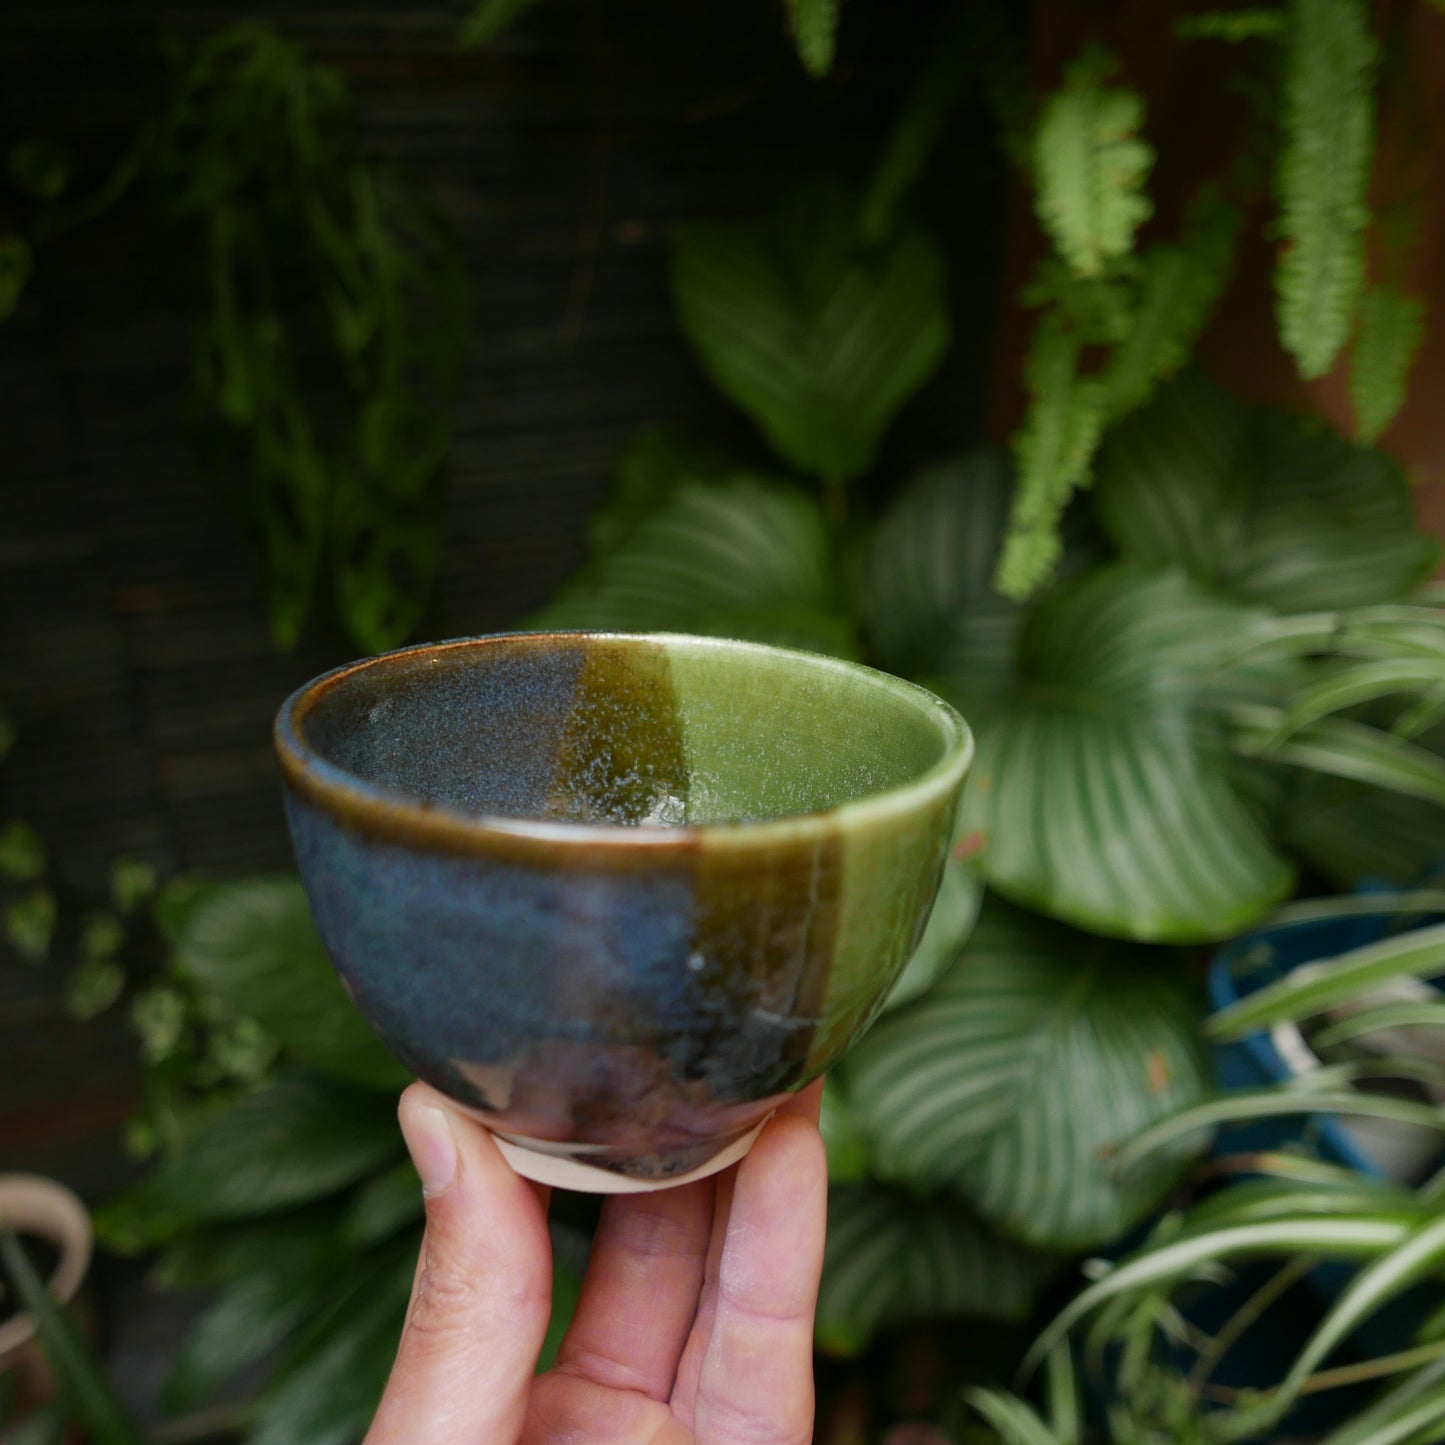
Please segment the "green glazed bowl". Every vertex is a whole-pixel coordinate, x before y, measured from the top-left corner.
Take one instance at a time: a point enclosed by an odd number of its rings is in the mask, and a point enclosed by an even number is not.
[[[923,689],[857,664],[763,645],[690,636],[542,633],[495,636],[413,647],[337,669],[300,689],[281,709],[275,730],[297,860],[321,937],[358,1006],[405,1065],[483,1119],[530,1177],[602,1190],[652,1187],[709,1172],[736,1157],[780,1100],[830,1067],[868,1026],[917,943],[936,892],[973,741],[955,710]]]

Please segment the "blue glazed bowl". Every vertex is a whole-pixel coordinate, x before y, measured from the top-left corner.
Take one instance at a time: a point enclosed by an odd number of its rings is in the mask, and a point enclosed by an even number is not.
[[[924,690],[859,665],[755,644],[667,635],[513,634],[414,647],[340,668],[304,686],[280,709],[275,734],[299,868],[322,940],[361,1011],[410,1070],[482,1118],[535,1178],[538,1154],[585,1166],[596,1189],[689,1176],[728,1156],[783,1098],[830,1066],[868,1025],[916,945],[936,891],[973,742],[958,713]]]

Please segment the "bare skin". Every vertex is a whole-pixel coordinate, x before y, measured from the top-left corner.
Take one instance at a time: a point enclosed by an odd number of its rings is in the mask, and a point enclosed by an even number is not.
[[[547,1192],[515,1175],[484,1129],[424,1084],[413,1085],[402,1097],[399,1117],[427,1194],[426,1234],[398,1358],[365,1445],[715,1445],[809,1445],[813,1425],[812,1334],[824,1239],[827,1168],[817,1126],[821,1082],[788,1102],[767,1126],[744,1161],[713,1178],[653,1194],[610,1197],[604,1206],[579,1305],[552,1370],[533,1377],[551,1306],[551,1252],[546,1220]]]

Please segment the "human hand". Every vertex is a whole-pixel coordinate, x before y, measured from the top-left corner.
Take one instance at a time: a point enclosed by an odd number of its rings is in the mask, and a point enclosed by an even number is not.
[[[426,1232],[398,1357],[365,1445],[605,1445],[808,1445],[813,1425],[812,1336],[824,1241],[827,1166],[817,1126],[821,1081],[783,1105],[742,1162],[706,1180],[653,1193],[610,1196],[604,1203],[579,1303],[552,1370],[533,1376],[551,1306],[551,1250],[546,1218],[548,1191],[519,1178],[485,1130],[426,1085],[412,1085],[401,1098],[401,1123],[428,1197]]]

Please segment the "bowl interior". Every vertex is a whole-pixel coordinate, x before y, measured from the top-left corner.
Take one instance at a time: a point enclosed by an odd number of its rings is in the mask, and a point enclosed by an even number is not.
[[[684,637],[532,634],[412,648],[333,673],[299,697],[292,716],[297,736],[314,756],[369,788],[427,806],[492,817],[600,824],[691,826],[749,822],[816,813],[917,782],[967,746],[962,720],[923,690],[862,667],[814,655],[750,644]]]

